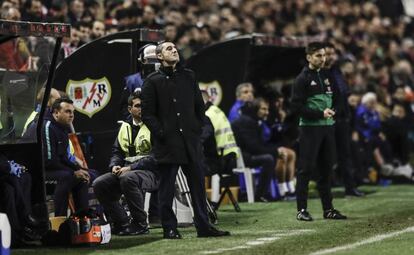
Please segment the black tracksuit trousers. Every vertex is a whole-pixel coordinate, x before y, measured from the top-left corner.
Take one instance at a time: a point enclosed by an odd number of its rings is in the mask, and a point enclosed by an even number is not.
[[[320,195],[323,209],[326,210],[333,208],[332,202],[331,185],[331,177],[333,165],[336,160],[335,131],[334,126],[300,126],[299,149],[299,153],[296,190],[297,196],[297,207],[298,211],[302,209],[307,209],[308,189],[309,180],[313,177],[316,178],[318,190]]]

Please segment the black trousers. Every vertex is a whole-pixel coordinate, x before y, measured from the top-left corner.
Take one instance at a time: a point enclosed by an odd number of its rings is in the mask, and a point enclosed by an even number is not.
[[[344,186],[346,191],[349,191],[355,188],[354,173],[352,165],[351,144],[351,136],[350,132],[349,121],[343,120],[336,120],[335,127],[335,135],[336,143],[337,159],[338,171],[341,176],[343,180]]]
[[[144,209],[145,193],[154,191],[158,189],[159,179],[155,172],[148,170],[136,170],[127,172],[117,176],[111,173],[107,173],[99,177],[94,181],[93,186],[96,197],[102,205],[107,216],[117,225],[123,225],[128,223],[129,219],[124,209],[119,202],[121,195],[124,194],[134,223],[142,227],[147,226],[147,215]]]
[[[30,212],[31,208],[30,196],[31,188],[31,176],[27,173],[23,173],[20,178],[11,175],[6,177],[0,181],[0,212],[6,213],[8,217],[11,226],[12,238],[12,244],[21,236],[23,229],[27,225],[26,219]]]
[[[321,199],[323,209],[326,210],[333,208],[332,202],[331,185],[331,176],[333,165],[336,159],[334,126],[307,126],[300,128],[299,147],[299,155],[297,175],[296,194],[297,192],[297,207],[298,211],[302,209],[307,209],[308,187],[309,181],[312,176],[316,177],[318,189]]]
[[[208,218],[206,203],[206,196],[204,184],[204,174],[201,161],[193,163],[180,165],[173,164],[159,164],[160,182],[160,186],[158,191],[160,211],[162,226],[164,230],[177,229],[177,220],[172,208],[175,189],[176,176],[180,166],[185,174],[190,191],[194,212],[194,216],[195,226],[198,232],[202,232],[205,231],[211,227]]]
[[[76,210],[82,210],[88,208],[88,183],[86,183],[81,180],[76,178],[72,171],[64,170],[58,170],[54,171],[46,171],[46,180],[58,181],[54,191],[54,198],[55,216],[66,216],[68,207],[68,197],[70,192],[72,192]]]
[[[248,167],[253,167],[251,168],[261,167],[262,169],[260,174],[259,181],[256,192],[256,198],[262,197],[266,197],[268,193],[270,183],[276,164],[276,162],[274,158],[271,154],[260,154],[258,155],[253,155],[248,158],[246,165]]]

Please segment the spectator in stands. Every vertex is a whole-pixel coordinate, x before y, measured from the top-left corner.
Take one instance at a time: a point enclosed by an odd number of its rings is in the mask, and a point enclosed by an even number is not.
[[[159,182],[157,168],[155,160],[151,154],[151,134],[147,127],[141,121],[141,97],[140,92],[135,92],[128,98],[128,110],[132,117],[130,121],[122,123],[116,139],[112,148],[112,155],[109,166],[110,172],[99,177],[94,181],[93,185],[95,193],[99,201],[103,206],[106,214],[115,225],[114,234],[123,235],[137,235],[149,233],[147,221],[147,215],[144,209],[145,192],[150,192],[158,189]],[[123,193],[125,197],[132,217],[132,222],[130,222],[124,209],[118,201]]]
[[[48,22],[61,23],[69,23],[69,19],[67,15],[68,13],[68,5],[66,1],[57,0],[53,0],[50,8],[48,12],[47,20]]]
[[[236,101],[231,108],[229,114],[229,121],[233,123],[236,119],[240,117],[241,113],[240,108],[246,103],[244,102],[249,102],[253,101],[254,97],[254,90],[253,85],[249,82],[245,82],[247,83],[242,83],[237,86],[236,89]]]
[[[40,0],[26,0],[24,6],[24,10],[22,14],[22,19],[23,21],[42,22],[45,17],[43,10],[44,6]]]
[[[29,59],[30,53],[26,42],[21,38],[17,38],[15,39],[11,39],[6,41],[0,44],[0,55],[2,56],[0,59],[0,68],[11,69],[9,70],[26,71],[29,67]],[[17,8],[13,7],[8,7],[1,10],[1,18],[6,20],[19,21],[21,17],[20,12]]]
[[[373,163],[375,167],[379,168],[379,172],[384,176],[402,176],[410,180],[412,179],[413,171],[410,165],[406,164],[402,165],[399,164],[393,165],[393,152],[387,138],[383,132],[382,126],[379,118],[379,114],[376,108],[377,101],[375,93],[369,92],[362,97],[361,104],[358,108],[356,114],[356,128],[363,139],[368,156],[373,156]],[[403,115],[396,107],[394,114],[396,115],[391,120],[390,126],[399,124],[398,118]],[[396,131],[390,133],[392,138],[397,139]],[[404,126],[402,125],[399,131],[404,133]],[[404,144],[399,144],[399,146],[404,146]]]
[[[102,21],[98,20],[94,21],[93,23],[90,38],[92,39],[90,40],[95,40],[104,36],[105,34],[105,25]]]
[[[142,21],[141,26],[142,28],[155,29],[160,29],[162,28],[158,21],[157,22],[156,10],[154,6],[150,5],[145,5],[144,9],[143,10]]]
[[[409,118],[407,118],[406,109],[403,105],[396,103],[392,109],[392,115],[384,124],[384,132],[390,144],[393,156],[394,165],[407,165],[409,162],[409,157],[410,147],[408,135],[410,128],[412,128]]]
[[[176,42],[178,31],[177,32],[177,27],[172,23],[166,23],[164,27],[164,33],[166,41]]]
[[[362,97],[361,102],[357,109],[356,113],[355,122],[355,126],[364,144],[366,150],[369,156],[373,156],[374,161],[377,167],[379,167],[385,175],[389,175],[393,168],[391,164],[390,165],[392,159],[391,152],[385,137],[384,132],[382,134],[380,117],[378,112],[376,109],[377,102],[377,98],[376,94],[372,92],[368,92]]]
[[[83,15],[85,10],[84,6],[84,2],[81,0],[70,0],[69,5],[69,10],[68,15],[70,23],[73,25],[80,21]]]
[[[265,145],[262,135],[262,129],[260,125],[259,113],[262,99],[257,99],[250,102],[246,102],[241,109],[242,113],[241,116],[232,123],[232,127],[237,143],[240,147],[245,164],[248,167],[260,167],[262,168],[259,181],[258,188],[255,195],[257,201],[265,202],[269,202],[268,191],[269,185],[276,166],[276,161],[279,156],[283,156],[284,151],[274,145]]]
[[[311,177],[314,170],[317,170],[318,176],[317,184],[322,203],[323,211],[323,217],[326,219],[346,219],[346,217],[333,207],[331,189],[331,173],[333,165],[335,161],[335,145],[334,122],[333,118],[335,114],[334,110],[336,106],[335,97],[337,92],[335,82],[328,71],[323,69],[326,58],[324,44],[320,42],[313,42],[308,44],[306,51],[306,58],[308,63],[297,77],[293,86],[291,103],[292,111],[300,116],[299,124],[301,133],[299,139],[299,154],[296,191],[297,197],[297,220],[304,221],[311,221],[314,220],[307,210],[308,186]],[[316,168],[318,162],[321,166]]]
[[[79,29],[79,42],[78,47],[82,46],[82,45],[87,43],[91,41],[90,37],[92,26],[92,24],[84,21],[82,21],[78,23]]]
[[[345,188],[345,195],[349,196],[360,197],[364,195],[364,194],[356,188],[351,160],[350,128],[349,124],[351,112],[348,103],[349,88],[341,72],[337,63],[338,57],[335,46],[330,43],[326,43],[325,51],[326,53],[326,59],[324,67],[329,70],[338,88],[337,99],[337,106],[335,116],[335,134],[337,158],[337,169],[342,178]]]

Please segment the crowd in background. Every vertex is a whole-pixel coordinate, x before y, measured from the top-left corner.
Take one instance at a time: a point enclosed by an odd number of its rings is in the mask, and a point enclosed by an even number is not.
[[[400,150],[402,141],[405,147],[409,149],[411,138],[414,92],[414,79],[412,68],[414,61],[414,19],[406,14],[402,1],[318,0],[283,0],[279,1],[265,0],[174,0],[170,1],[154,0],[129,0],[125,1],[111,0],[25,0],[2,0],[1,5],[1,18],[12,20],[71,23],[72,27],[71,36],[64,39],[62,53],[65,58],[82,45],[110,33],[137,28],[164,29],[166,39],[175,43],[185,59],[209,45],[244,34],[260,33],[277,36],[287,36],[323,35],[335,46],[340,55],[339,64],[350,89],[350,105],[354,112],[353,126],[363,137],[357,137],[357,131],[352,135],[353,140],[368,139],[371,135],[361,129],[361,118],[369,118],[361,114],[364,110],[359,106],[363,95],[368,92],[374,92],[376,99],[374,119],[378,116],[379,121],[368,127],[387,139],[390,149],[384,149],[381,157],[389,158],[386,163],[391,164],[396,157],[404,165],[408,160],[407,149]],[[29,56],[31,48],[29,44],[29,49],[24,49]],[[283,94],[285,100],[290,95]],[[380,161],[378,156],[376,162]]]

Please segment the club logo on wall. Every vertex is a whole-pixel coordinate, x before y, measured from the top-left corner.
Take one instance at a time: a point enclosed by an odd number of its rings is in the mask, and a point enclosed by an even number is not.
[[[107,105],[110,100],[111,96],[111,87],[109,82],[106,77],[102,77],[104,78],[94,80],[89,78],[79,81],[69,80],[69,81],[66,87],[66,92],[69,96],[74,102],[74,106],[77,111],[90,117],[91,118],[95,114],[103,109]]]
[[[200,82],[199,84],[200,90],[206,90],[208,94],[210,97],[210,101],[215,105],[219,105],[221,102],[223,95],[222,89],[220,83],[217,81],[213,81],[209,83],[204,83]]]

